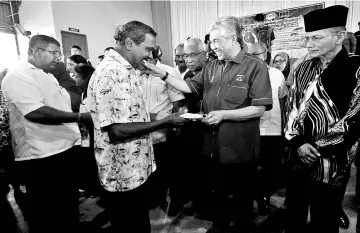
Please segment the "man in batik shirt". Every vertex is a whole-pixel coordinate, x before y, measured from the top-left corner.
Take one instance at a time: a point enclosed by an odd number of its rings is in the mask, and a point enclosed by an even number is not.
[[[316,232],[339,233],[339,209],[342,199],[342,193],[341,188],[345,179],[347,170],[353,161],[358,144],[360,127],[360,103],[359,74],[360,60],[359,56],[350,56],[342,44],[346,34],[346,24],[348,8],[343,6],[332,6],[327,8],[313,11],[304,16],[306,34],[305,38],[309,54],[313,59],[305,61],[299,65],[294,74],[294,84],[290,93],[289,101],[291,108],[285,133],[286,139],[290,142],[292,161],[294,167],[287,192],[287,209],[288,209],[285,233],[304,232]],[[309,205],[311,218],[310,231],[306,227]]]
[[[113,232],[133,232],[150,233],[150,223],[147,202],[147,193],[146,182],[151,173],[156,170],[153,148],[150,133],[169,126],[181,125],[184,119],[179,117],[180,113],[170,115],[160,120],[150,122],[150,116],[146,108],[139,80],[141,78],[139,69],[143,61],[151,58],[150,54],[155,47],[156,32],[149,26],[137,21],[132,21],[117,28],[115,36],[117,47],[109,51],[107,55],[97,68],[90,81],[88,91],[88,106],[91,112],[94,126],[95,155],[98,167],[100,181],[106,192],[105,196],[107,200]]]

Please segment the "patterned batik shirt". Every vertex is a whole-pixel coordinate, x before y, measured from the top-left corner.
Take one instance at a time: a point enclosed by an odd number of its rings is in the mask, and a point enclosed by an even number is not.
[[[90,81],[87,96],[88,105],[94,125],[95,155],[98,167],[100,181],[106,190],[112,192],[118,191],[122,192],[134,189],[144,183],[156,168],[153,149],[150,134],[146,134],[137,138],[115,143],[111,143],[106,129],[104,128],[113,124],[118,124],[140,122],[150,122],[150,116],[146,109],[141,87],[138,81],[140,77],[140,72],[136,70],[119,54],[112,49],[96,69]]]
[[[290,109],[288,113],[288,120],[285,132],[285,136],[289,141],[294,152],[290,156],[298,157],[296,150],[305,143],[309,143],[318,149],[321,155],[315,164],[309,167],[298,160],[296,167],[298,169],[304,168],[308,171],[313,179],[332,185],[342,186],[346,171],[353,161],[357,150],[360,133],[360,56],[349,56],[344,47],[325,69],[321,71],[320,60],[317,58],[302,62],[295,71],[294,76],[294,83],[290,91],[288,100]]]
[[[8,109],[7,102],[6,102],[1,90],[0,91],[0,154],[3,149],[11,145],[11,141],[9,123],[9,114]]]

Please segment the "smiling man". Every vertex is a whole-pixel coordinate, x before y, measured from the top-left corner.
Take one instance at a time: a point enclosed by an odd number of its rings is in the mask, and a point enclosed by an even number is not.
[[[144,63],[154,73],[174,87],[186,93],[192,93],[202,98],[204,111],[207,115],[203,121],[206,125],[204,135],[203,153],[212,159],[212,179],[214,211],[213,225],[207,232],[227,232],[230,227],[230,220],[234,221],[235,232],[251,232],[252,227],[253,193],[253,186],[256,168],[256,159],[258,155],[260,138],[259,127],[259,120],[266,109],[271,109],[272,103],[271,87],[266,63],[246,54],[246,50],[242,46],[241,28],[236,17],[221,17],[209,28],[211,47],[217,55],[218,59],[207,63],[203,69],[191,79],[183,80],[176,79],[163,70],[149,63]],[[230,193],[233,197],[234,202],[228,201]]]
[[[75,230],[78,219],[78,193],[75,164],[77,152],[77,147],[81,142],[80,133],[77,122],[81,121],[85,123],[91,122],[90,113],[72,113],[70,96],[64,88],[60,87],[56,77],[43,71],[55,69],[61,58],[60,45],[58,41],[51,37],[43,35],[36,35],[29,40],[28,62],[22,62],[15,68],[9,70],[2,83],[2,91],[9,104],[10,127],[12,138],[15,160],[24,176],[29,202],[29,230],[36,233],[49,232],[66,232]]]
[[[289,103],[291,110],[288,115],[288,120],[285,135],[290,145],[292,162],[295,168],[291,175],[290,184],[287,191],[287,210],[286,233],[317,232],[338,233],[340,213],[339,209],[342,199],[342,193],[341,188],[346,180],[346,174],[353,160],[358,146],[360,118],[359,109],[359,77],[360,57],[355,55],[350,56],[342,43],[346,34],[347,7],[336,5],[324,9],[312,11],[304,16],[307,48],[312,59],[302,62],[296,69],[294,73],[294,83],[290,92]],[[306,228],[309,205],[311,220],[311,230]]]
[[[115,34],[116,47],[110,50],[93,74],[89,84],[87,97],[94,124],[95,155],[98,167],[100,181],[106,192],[105,196],[108,200],[108,205],[113,232],[132,232],[151,233],[147,197],[147,190],[146,183],[150,175],[156,168],[154,157],[154,152],[150,133],[168,127],[176,125],[182,125],[184,119],[178,116],[182,113],[170,114],[163,118],[157,116],[158,120],[150,121],[150,115],[147,109],[139,80],[141,79],[139,68],[143,69],[142,65],[144,60],[152,59],[152,52],[155,48],[156,33],[150,26],[138,21],[132,21],[118,27]]]

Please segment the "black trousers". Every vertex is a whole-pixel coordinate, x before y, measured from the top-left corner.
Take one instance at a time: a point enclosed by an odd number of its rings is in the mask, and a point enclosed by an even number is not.
[[[77,232],[79,214],[78,205],[78,191],[76,175],[76,158],[75,148],[71,148],[61,153],[44,158],[18,162],[25,181],[28,204],[27,205],[29,225],[29,231],[35,233],[50,233]]]
[[[317,233],[321,232],[332,233],[339,233],[339,206],[341,205],[342,197],[342,189],[338,187],[313,180],[303,171],[301,172],[293,172],[291,175],[287,191],[287,218],[285,230],[286,233],[302,233],[306,232]],[[309,207],[310,205],[310,210],[311,222],[310,226],[307,226],[307,219]]]
[[[150,223],[149,212],[147,204],[147,200],[148,190],[147,183],[145,183],[132,190],[125,192],[106,192],[104,196],[109,204],[107,208],[109,212],[112,232],[117,233],[123,232],[126,233],[130,232],[143,233],[150,233],[151,231]]]
[[[269,198],[277,189],[285,185],[284,172],[285,172],[282,165],[283,149],[283,140],[282,136],[261,136],[260,140],[261,144],[261,154],[259,162],[260,170],[258,174],[257,188],[256,189],[258,198],[265,197]]]
[[[238,164],[219,164],[215,162],[212,166],[213,198],[214,209],[213,214],[213,227],[221,232],[225,232],[229,230],[230,222],[234,222],[234,232],[243,232],[241,233],[251,232],[253,221],[253,202],[254,198],[253,193],[253,186],[255,178],[256,168],[255,162]]]

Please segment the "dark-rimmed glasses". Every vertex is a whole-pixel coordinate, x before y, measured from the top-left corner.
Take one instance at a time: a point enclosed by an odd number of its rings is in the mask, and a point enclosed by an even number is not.
[[[198,53],[185,54],[183,55],[184,59],[194,58],[195,57],[200,54],[204,52],[205,51],[202,51]]]
[[[62,52],[57,51],[53,51],[41,48],[37,48],[42,50],[45,51],[46,51],[54,55],[55,58],[60,58],[60,59],[64,56],[60,53]]]

